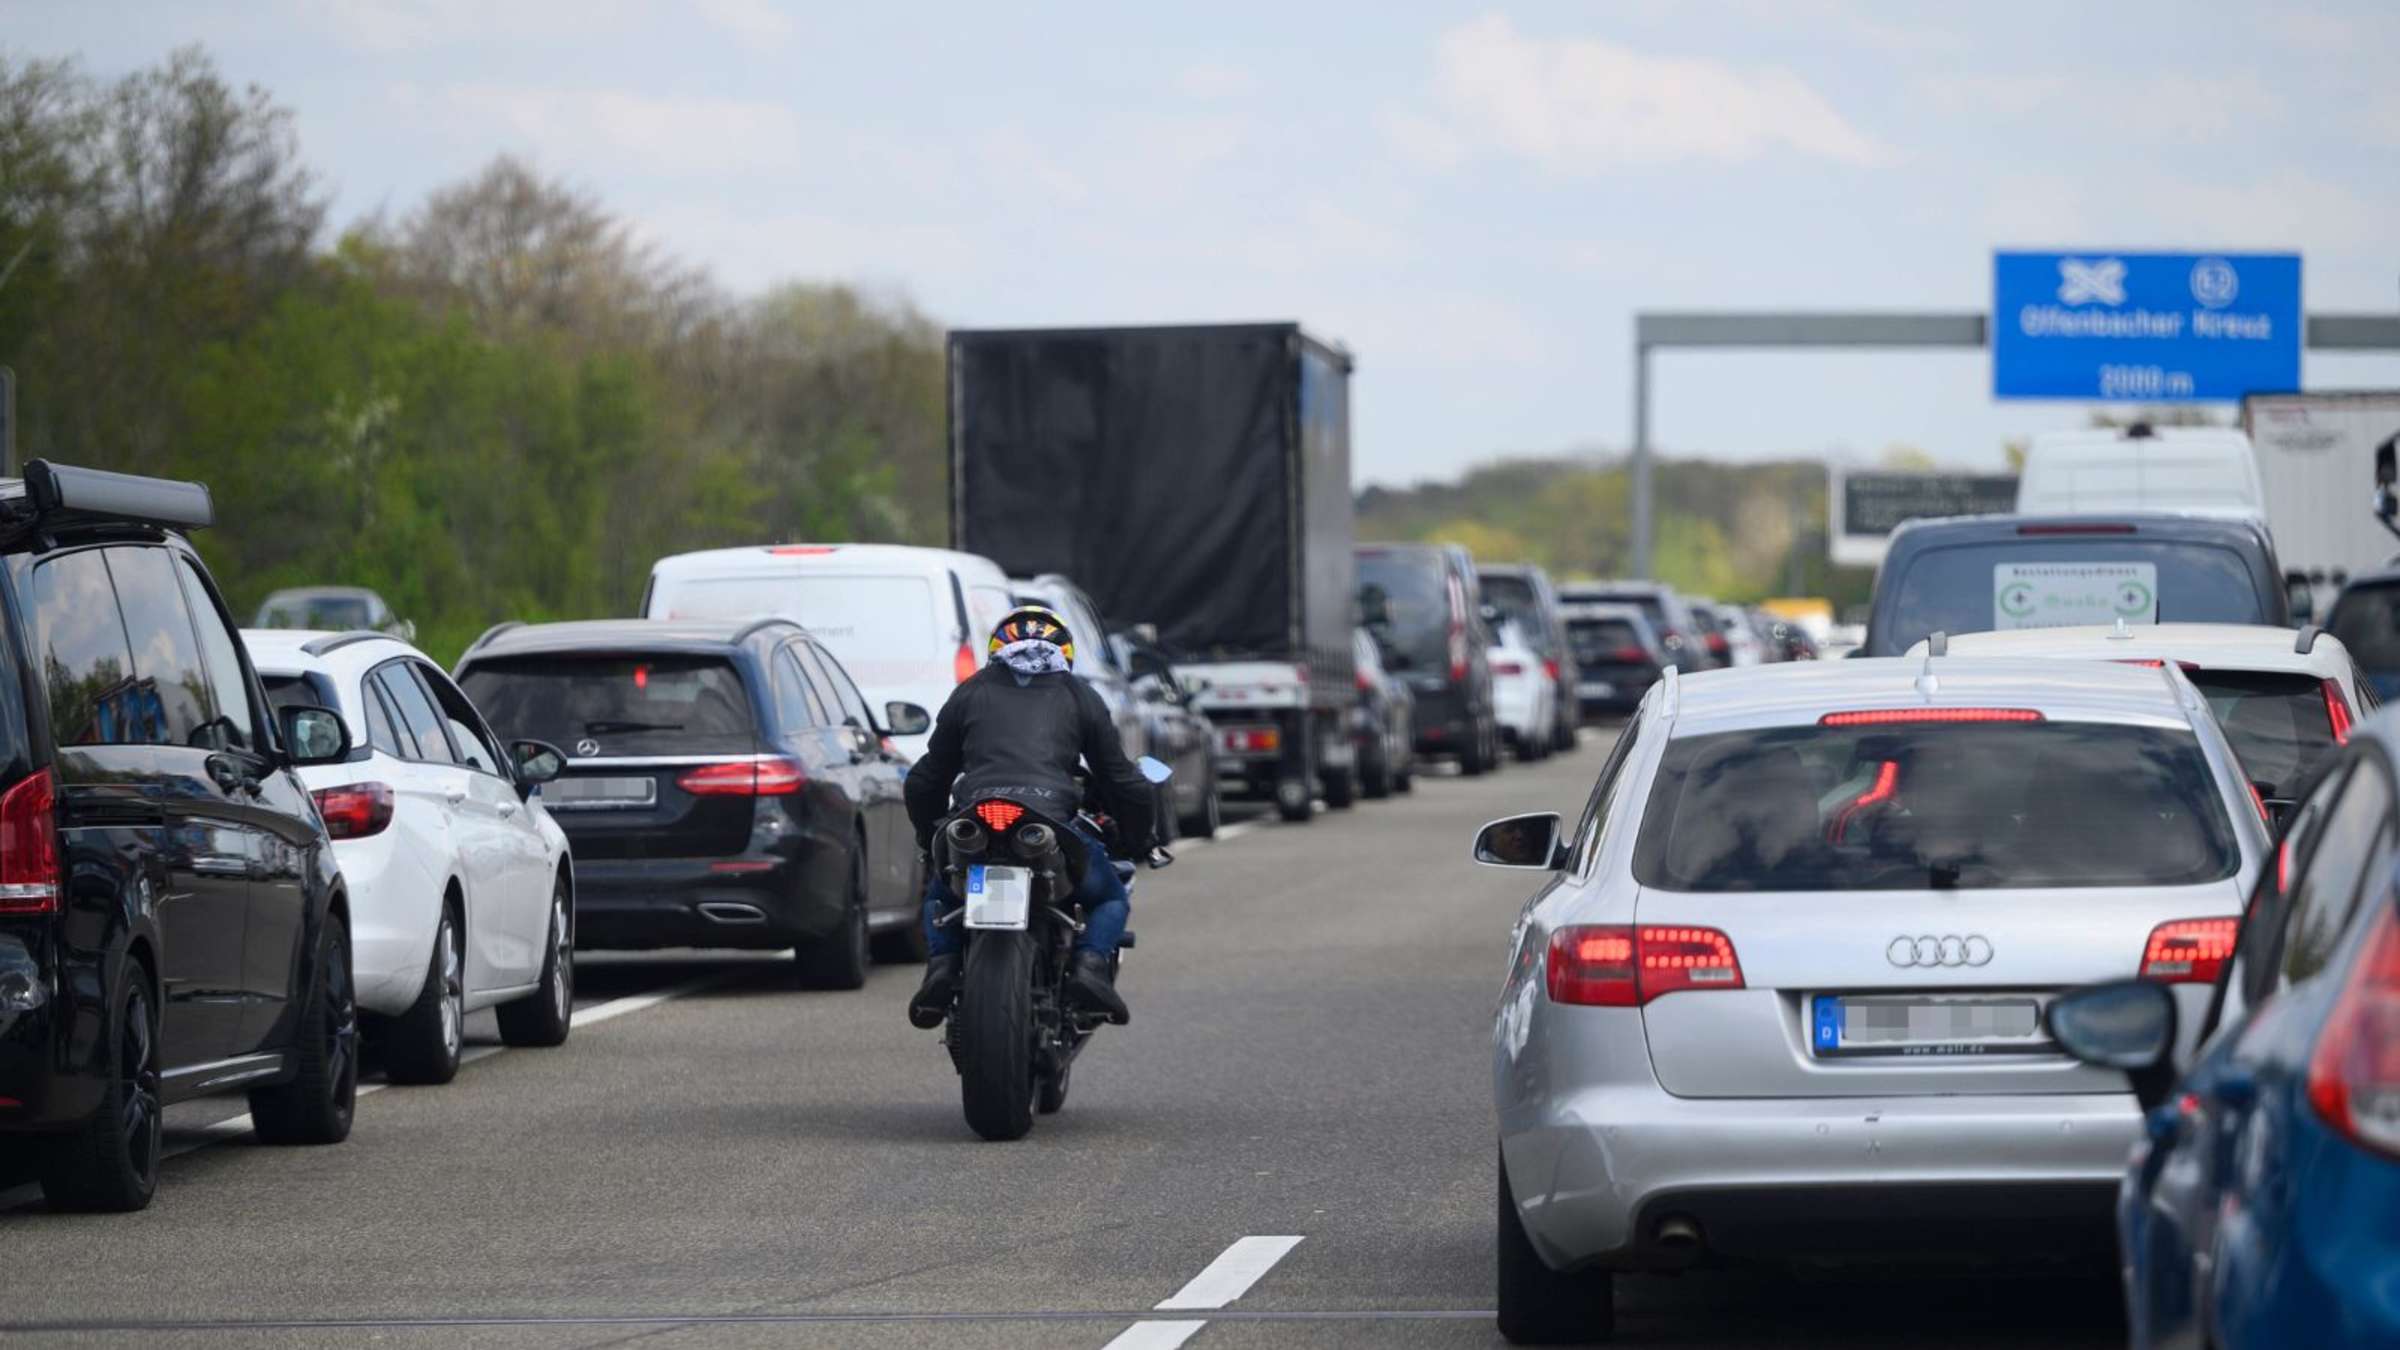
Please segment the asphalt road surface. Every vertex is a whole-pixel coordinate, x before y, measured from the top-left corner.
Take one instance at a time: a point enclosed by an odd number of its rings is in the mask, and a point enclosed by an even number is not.
[[[1490,1346],[1494,1181],[1487,1036],[1506,934],[1530,882],[1465,861],[1474,826],[1520,809],[1579,810],[1607,741],[1588,732],[1581,752],[1479,780],[1421,777],[1415,794],[1290,826],[1254,818],[1139,883],[1125,983],[1133,1025],[1105,1031],[1077,1065],[1069,1105],[1018,1144],[979,1143],[962,1124],[955,1081],[935,1035],[910,1030],[901,1014],[916,968],[879,967],[863,994],[794,993],[772,958],[587,956],[573,1039],[559,1051],[499,1050],[487,1016],[470,1021],[475,1059],[451,1086],[372,1091],[345,1146],[294,1150],[255,1145],[233,1100],[178,1108],[158,1200],[139,1216],[53,1216],[28,1187],[0,1191],[0,1335],[13,1343],[582,1347],[734,1345],[1034,1347]],[[1716,1272],[1620,1281],[1619,1343],[1634,1345],[2121,1345],[2112,1274],[1941,1268],[1839,1273]]]

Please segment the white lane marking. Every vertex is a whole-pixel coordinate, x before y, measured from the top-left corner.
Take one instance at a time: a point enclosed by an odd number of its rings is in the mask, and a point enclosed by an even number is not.
[[[1172,1297],[1154,1306],[1161,1311],[1221,1308],[1239,1298],[1304,1239],[1299,1236],[1246,1236],[1236,1241]]]
[[[651,1007],[723,983],[754,970],[753,966],[742,966],[703,975],[659,990],[622,997],[576,1011],[572,1015],[572,1026],[587,1027]]]
[[[1157,1311],[1220,1309],[1240,1298],[1304,1239],[1300,1235],[1250,1236],[1238,1239],[1173,1296],[1155,1305]],[[1172,1319],[1138,1321],[1109,1342],[1103,1350],[1177,1350],[1207,1325],[1203,1320]]]
[[[1136,1323],[1110,1341],[1103,1350],[1177,1350],[1207,1325],[1204,1321],[1180,1321],[1149,1321]]]

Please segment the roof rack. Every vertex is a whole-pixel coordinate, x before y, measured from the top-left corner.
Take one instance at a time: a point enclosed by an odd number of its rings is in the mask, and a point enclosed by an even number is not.
[[[214,523],[213,501],[209,489],[198,483],[139,476],[36,460],[29,463],[24,472],[25,496],[37,521],[47,528],[88,522],[92,524],[130,523],[182,530],[204,529]]]
[[[2315,641],[2322,632],[2321,626],[2311,624],[2303,627],[2298,632],[2293,649],[2295,654],[2306,655],[2311,654]]]
[[[1660,682],[1660,715],[1663,721],[1671,721],[1678,715],[1680,672],[1676,665],[1670,664],[1662,671]]]
[[[321,636],[302,644],[302,651],[313,656],[323,656],[346,647],[367,641],[376,640],[401,641],[391,634],[376,630],[351,630],[345,632]]]

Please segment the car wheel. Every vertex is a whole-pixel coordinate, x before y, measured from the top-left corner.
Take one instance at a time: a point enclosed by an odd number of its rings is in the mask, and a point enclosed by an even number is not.
[[[143,1209],[154,1195],[161,1148],[162,1121],[158,1058],[158,1019],[150,991],[149,972],[136,961],[125,963],[111,1031],[106,1084],[100,1103],[89,1118],[69,1133],[46,1141],[39,1167],[39,1183],[50,1205],[57,1210],[125,1212]]]
[[[1605,1272],[1556,1272],[1545,1263],[1526,1235],[1503,1162],[1499,1167],[1497,1229],[1497,1325],[1503,1337],[1513,1345],[1589,1344],[1613,1338],[1613,1278]]]
[[[343,1141],[351,1130],[356,1095],[358,1030],[348,927],[339,913],[329,912],[324,920],[310,987],[303,998],[294,1053],[298,1070],[291,1082],[250,1092],[249,1102],[257,1136],[269,1144],[328,1144]]]
[[[1392,790],[1392,776],[1388,748],[1378,736],[1371,745],[1360,750],[1358,760],[1358,774],[1360,790],[1369,799],[1381,799],[1389,796]]]
[[[1348,809],[1354,805],[1357,797],[1357,780],[1355,769],[1328,769],[1323,774],[1324,796],[1329,809]]]
[[[1468,742],[1461,750],[1458,759],[1461,775],[1470,777],[1480,776],[1493,766],[1487,755],[1486,741],[1480,726],[1470,727],[1470,736]]]
[[[1219,786],[1212,763],[1209,769],[1205,789],[1200,807],[1181,821],[1184,835],[1200,839],[1213,838],[1221,825],[1221,804]]]
[[[541,980],[533,994],[494,1008],[503,1044],[516,1047],[552,1047],[564,1043],[571,1030],[574,981],[573,942],[569,889],[563,875],[554,882]]]
[[[438,1084],[450,1082],[458,1071],[463,1040],[464,998],[463,973],[463,934],[446,900],[441,910],[424,985],[417,1000],[389,1024],[384,1060],[391,1081],[405,1084]]]
[[[832,932],[801,945],[796,954],[797,979],[802,988],[821,990],[857,990],[865,985],[870,959],[868,925],[865,898],[865,848],[862,840],[854,849],[851,876],[840,922]]]
[[[1169,783],[1158,785],[1154,790],[1153,814],[1155,833],[1160,844],[1172,844],[1179,836],[1180,815],[1176,809],[1173,786]]]

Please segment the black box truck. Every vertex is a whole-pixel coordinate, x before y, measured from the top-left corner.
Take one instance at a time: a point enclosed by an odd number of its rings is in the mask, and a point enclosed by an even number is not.
[[[1349,469],[1348,354],[1285,323],[1205,326],[956,331],[948,345],[951,529],[953,546],[992,558],[1014,577],[1059,572],[1079,582],[1113,625],[1151,625],[1216,732],[1220,784],[1272,797],[1286,820],[1308,820],[1314,793],[1346,806],[1355,792],[1355,752],[1348,730],[1356,693],[1351,637],[1355,611],[1353,512]]]

